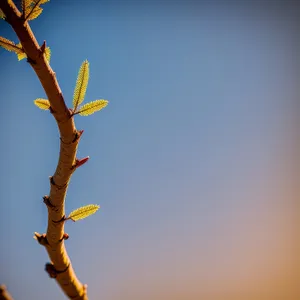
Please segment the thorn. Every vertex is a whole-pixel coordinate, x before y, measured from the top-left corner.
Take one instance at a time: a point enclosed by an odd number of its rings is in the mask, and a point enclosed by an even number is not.
[[[80,130],[76,132],[75,135],[74,139],[73,139],[72,143],[76,142],[81,136],[83,134],[84,130]]]
[[[41,55],[43,55],[45,51],[46,46],[46,42],[45,39],[41,47],[40,48]]]
[[[81,166],[86,163],[89,159],[89,156],[86,157],[82,159],[76,159],[75,161],[75,165],[73,165],[71,169],[75,169]]]
[[[37,232],[36,233],[35,231],[34,236],[33,238],[37,240],[39,243],[40,244],[44,246],[49,245],[48,241],[47,240],[45,232],[43,235],[42,233],[42,235]]]

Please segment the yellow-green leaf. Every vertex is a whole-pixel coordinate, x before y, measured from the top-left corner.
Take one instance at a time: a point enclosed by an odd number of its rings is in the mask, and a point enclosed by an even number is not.
[[[35,100],[34,99],[34,104],[41,109],[46,110],[48,110],[50,107],[50,102],[46,99],[39,98]]]
[[[5,19],[5,15],[1,9],[0,10],[0,19]]]
[[[26,53],[24,52],[20,52],[22,53],[16,53],[19,61],[27,57]],[[16,46],[20,48],[22,47],[21,43],[18,43]]]
[[[71,212],[67,219],[70,219],[74,221],[74,222],[78,220],[83,219],[95,213],[100,207],[99,205],[91,204],[90,205],[84,206],[77,209]]]
[[[43,9],[41,7],[37,6],[35,6],[29,13],[26,18],[27,21],[32,20],[36,18],[42,13]]]
[[[51,0],[22,0],[26,3],[24,3],[23,12],[26,20],[32,20],[36,18],[41,14],[43,10],[40,6],[42,4],[44,4],[50,1]]]
[[[79,108],[78,113],[82,116],[87,116],[92,114],[102,109],[108,105],[108,101],[106,100],[100,99],[102,100],[96,100],[88,103]]]
[[[87,60],[85,60],[82,64],[79,71],[78,75],[74,92],[73,101],[73,107],[75,113],[79,104],[80,105],[83,102],[85,95],[88,83],[89,77],[89,64]]]
[[[25,53],[19,43],[17,46],[14,42],[2,37],[0,37],[0,46],[9,51],[12,51],[18,54]]]
[[[45,54],[46,59],[50,64],[51,52],[51,51],[49,47],[46,47],[45,51],[44,55]]]
[[[17,56],[19,61],[27,57],[26,53],[24,52],[22,53],[17,53]]]
[[[32,0],[22,0],[22,7],[23,15],[25,16],[27,15],[27,11],[30,6],[32,2]]]

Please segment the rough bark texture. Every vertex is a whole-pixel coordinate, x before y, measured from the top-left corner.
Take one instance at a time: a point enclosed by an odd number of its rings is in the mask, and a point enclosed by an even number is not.
[[[76,168],[74,168],[78,143],[80,138],[81,132],[76,130],[73,118],[64,101],[63,95],[58,84],[55,74],[43,54],[43,48],[40,47],[28,23],[22,19],[22,15],[12,1],[0,0],[0,7],[6,16],[6,20],[11,26],[16,33],[28,58],[31,65],[38,77],[46,93],[51,106],[51,111],[57,123],[60,134],[60,150],[58,164],[55,173],[50,179],[50,193],[46,202],[48,210],[48,224],[46,236],[40,236],[38,239],[40,243],[44,245],[49,255],[52,264],[46,264],[46,269],[50,276],[55,279],[69,299],[78,300],[87,300],[86,286],[81,283],[76,276],[67,253],[64,243],[64,222],[57,222],[64,219],[65,211],[64,204],[66,193],[71,176]]]

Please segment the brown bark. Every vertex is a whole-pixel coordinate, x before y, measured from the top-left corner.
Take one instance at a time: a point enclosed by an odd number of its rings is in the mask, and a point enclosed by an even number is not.
[[[66,250],[64,243],[64,221],[57,222],[64,219],[65,214],[64,203],[69,182],[72,174],[76,168],[74,168],[78,143],[82,132],[76,130],[74,119],[66,105],[55,74],[43,54],[43,50],[46,45],[40,47],[27,21],[24,21],[20,12],[12,1],[0,0],[0,7],[6,16],[6,20],[11,26],[16,33],[19,39],[31,65],[38,77],[46,93],[51,106],[51,111],[57,123],[60,134],[60,150],[58,164],[55,173],[50,179],[50,194],[44,199],[48,209],[48,224],[46,236],[37,235],[40,244],[44,245],[48,253],[51,263],[46,265],[46,271],[55,279],[69,299],[78,300],[89,300],[86,291],[86,286],[81,283],[76,276]]]

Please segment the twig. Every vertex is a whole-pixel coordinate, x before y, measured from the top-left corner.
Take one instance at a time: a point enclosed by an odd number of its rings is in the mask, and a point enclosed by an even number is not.
[[[53,221],[62,219],[65,214],[64,205],[65,198],[68,186],[71,176],[74,171],[72,168],[76,162],[76,154],[79,141],[80,135],[75,126],[74,121],[69,110],[66,105],[54,72],[46,60],[45,55],[40,55],[41,51],[38,43],[27,21],[23,19],[21,13],[12,1],[0,0],[0,7],[6,16],[6,20],[11,26],[16,33],[28,58],[35,62],[30,64],[37,75],[46,93],[51,105],[52,113],[57,123],[60,134],[60,149],[58,165],[54,174],[51,178],[49,195],[51,202],[55,209],[48,206],[48,223],[46,236],[48,244],[45,244],[51,263],[56,274],[55,279],[69,299],[78,300],[89,300],[86,291],[86,286],[81,283],[76,276],[66,250],[64,243],[64,222],[55,223]]]

